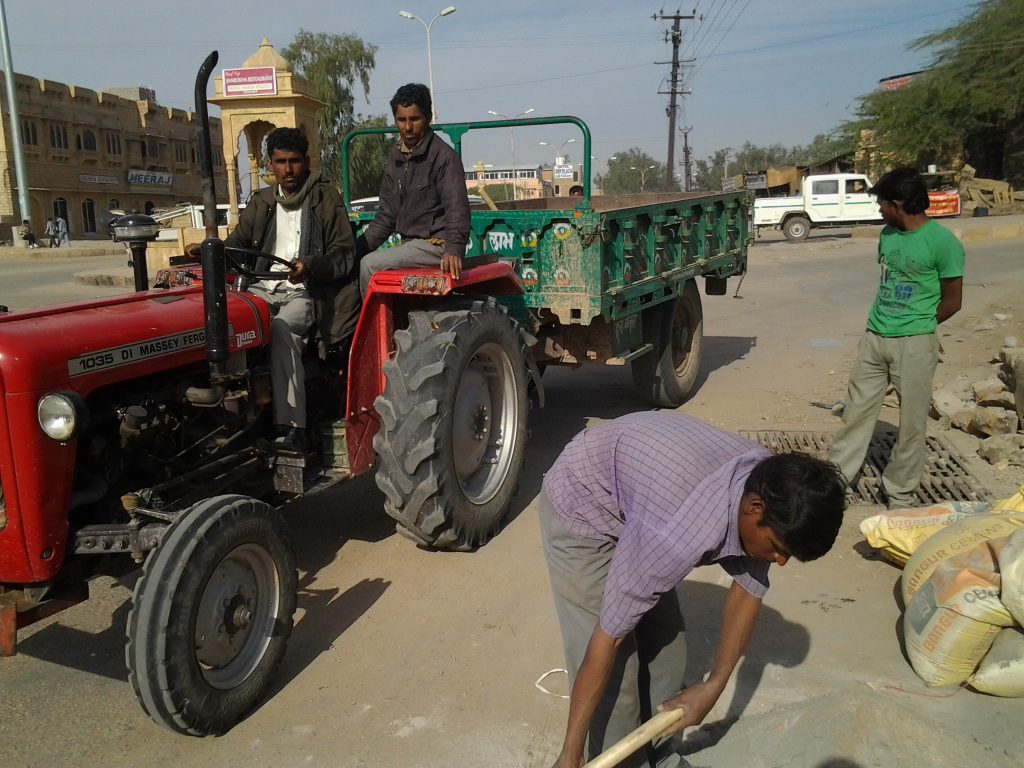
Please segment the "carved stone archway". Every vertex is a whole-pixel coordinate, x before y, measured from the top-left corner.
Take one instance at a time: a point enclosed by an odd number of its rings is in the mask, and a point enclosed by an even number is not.
[[[310,164],[315,169],[319,164],[319,138],[316,129],[318,112],[325,104],[313,96],[313,90],[308,82],[291,72],[287,60],[277,52],[266,37],[256,52],[242,63],[242,67],[231,70],[225,93],[225,75],[215,77],[215,96],[208,101],[221,107],[222,150],[225,161],[230,208],[229,224],[237,223],[238,205],[238,170],[236,159],[239,138],[244,132],[248,147],[247,168],[253,190],[257,189],[263,158],[258,156],[264,136],[275,127],[293,127],[302,130],[309,142]]]

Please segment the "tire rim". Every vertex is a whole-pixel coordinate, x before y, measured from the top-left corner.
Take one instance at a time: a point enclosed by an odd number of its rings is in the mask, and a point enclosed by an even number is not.
[[[194,645],[196,658],[202,675],[208,684],[219,690],[233,689],[245,681],[259,665],[270,643],[280,605],[280,582],[273,558],[268,550],[256,544],[248,543],[235,548],[221,560],[211,574],[201,596],[196,616]]]
[[[673,366],[677,376],[682,376],[688,364],[691,350],[692,338],[688,312],[684,302],[680,299],[675,304],[671,328],[671,350]]]
[[[487,343],[478,348],[461,376],[455,399],[452,418],[452,443],[454,468],[464,495],[472,504],[485,504],[495,496],[502,486],[512,460],[519,406],[512,363],[503,347],[496,343]]]
[[[805,234],[806,229],[802,222],[798,222],[790,225],[790,231],[791,235],[797,238],[801,237]]]

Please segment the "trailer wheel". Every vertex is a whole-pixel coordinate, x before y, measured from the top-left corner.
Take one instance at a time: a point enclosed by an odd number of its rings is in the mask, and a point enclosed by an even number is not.
[[[806,217],[797,215],[787,219],[783,225],[783,233],[787,240],[794,242],[802,241],[808,237],[811,228],[809,220]]]
[[[645,310],[642,318],[644,341],[653,344],[653,350],[633,361],[631,365],[634,383],[640,396],[653,405],[660,407],[676,407],[685,402],[694,386],[700,369],[703,334],[702,303],[696,283],[690,279],[676,299]]]
[[[175,732],[197,736],[223,734],[256,705],[284,653],[292,627],[297,588],[296,565],[288,530],[280,514],[267,504],[244,496],[228,495],[205,500],[191,507],[169,530],[158,548],[149,555],[134,593],[128,624],[126,658],[130,680],[145,712],[158,723]]]
[[[398,522],[398,530],[423,546],[445,549],[469,549],[483,544],[499,529],[514,496],[524,458],[527,423],[528,351],[518,324],[508,314],[508,310],[491,299],[473,302],[469,309],[409,312],[409,327],[395,332],[396,355],[382,366],[386,379],[385,391],[374,403],[383,423],[373,442],[379,459],[376,482],[386,496],[385,511]]]

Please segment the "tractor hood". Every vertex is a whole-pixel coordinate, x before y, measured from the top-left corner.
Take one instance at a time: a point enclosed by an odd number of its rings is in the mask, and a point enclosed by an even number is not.
[[[206,357],[202,287],[180,288],[136,293],[114,298],[19,311],[0,315],[0,388],[7,394],[69,389],[84,395],[104,385],[202,361]],[[269,342],[269,312],[266,303],[246,293],[228,292],[229,352],[258,347]]]

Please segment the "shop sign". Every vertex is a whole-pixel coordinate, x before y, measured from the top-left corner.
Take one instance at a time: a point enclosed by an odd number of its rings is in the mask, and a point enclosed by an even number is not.
[[[80,174],[78,178],[80,183],[87,184],[102,184],[115,185],[119,183],[118,177],[100,175],[84,174]]]
[[[128,171],[128,183],[136,185],[159,186],[169,186],[172,184],[173,174],[169,172],[140,170],[136,169],[132,169]]]
[[[224,69],[222,74],[223,94],[226,97],[272,96],[277,94],[276,72],[274,66]]]

